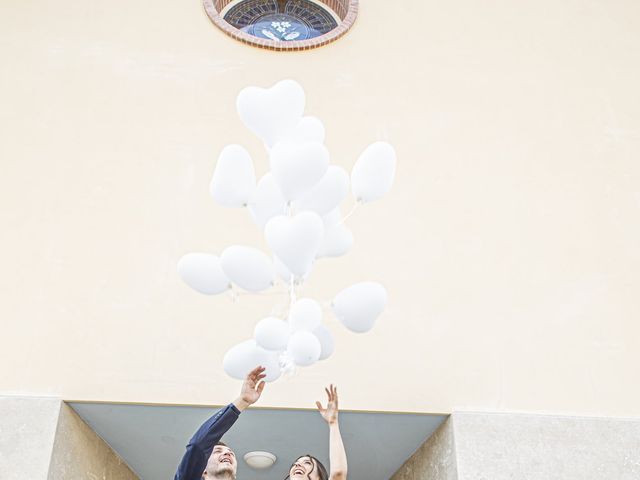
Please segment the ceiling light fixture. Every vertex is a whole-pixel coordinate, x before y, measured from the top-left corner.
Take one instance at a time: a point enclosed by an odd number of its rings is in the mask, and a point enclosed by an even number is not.
[[[252,468],[259,470],[270,468],[274,464],[276,460],[276,456],[271,453],[263,451],[253,451],[245,454],[244,457],[245,462]]]

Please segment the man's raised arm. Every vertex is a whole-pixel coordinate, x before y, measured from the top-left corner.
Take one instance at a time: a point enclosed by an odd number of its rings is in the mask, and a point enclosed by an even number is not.
[[[215,445],[237,420],[241,412],[257,401],[260,397],[265,385],[263,380],[265,368],[257,367],[248,374],[242,386],[240,395],[236,400],[219,411],[205,422],[196,432],[188,443],[185,453],[178,467],[174,480],[201,480],[209,458]]]

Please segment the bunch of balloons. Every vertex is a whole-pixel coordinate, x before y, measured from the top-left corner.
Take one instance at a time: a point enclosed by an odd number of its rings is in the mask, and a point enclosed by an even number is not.
[[[258,249],[239,245],[227,247],[219,256],[203,253],[188,253],[178,263],[178,273],[190,287],[203,294],[216,295],[235,287],[254,294],[274,286],[279,278],[286,283],[289,295],[288,314],[280,318],[269,316],[260,320],[255,327],[254,337],[231,348],[223,359],[223,370],[233,378],[242,379],[258,364],[266,367],[266,381],[275,381],[283,372],[298,366],[309,366],[317,361],[327,359],[334,351],[332,332],[322,323],[323,309],[315,299],[296,297],[296,290],[308,279],[317,258],[343,256],[353,245],[353,236],[345,224],[339,207],[351,190],[357,205],[380,199],[391,187],[396,169],[396,156],[393,146],[384,142],[376,142],[368,146],[358,158],[350,175],[341,167],[329,164],[329,153],[324,144],[325,131],[322,122],[315,117],[304,116],[305,96],[303,88],[294,80],[283,80],[268,89],[247,86],[237,96],[237,110],[244,125],[263,141],[269,155],[270,171],[256,182],[253,161],[246,149],[236,144],[226,146],[220,153],[210,185],[210,193],[215,201],[225,207],[247,208],[256,224],[263,232],[273,255],[269,256]],[[387,293],[383,286],[374,282],[361,282],[338,292],[331,303],[332,312],[347,329],[358,333],[369,331],[386,305]]]

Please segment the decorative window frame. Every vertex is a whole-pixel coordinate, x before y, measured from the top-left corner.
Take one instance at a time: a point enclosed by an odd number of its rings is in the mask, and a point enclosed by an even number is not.
[[[213,23],[224,32],[235,39],[247,44],[276,51],[300,51],[320,47],[332,42],[343,36],[355,22],[358,11],[358,0],[318,0],[336,14],[340,20],[337,27],[323,35],[305,40],[280,42],[268,39],[259,38],[241,31],[225,21],[220,13],[234,0],[203,0],[203,6],[208,16]]]

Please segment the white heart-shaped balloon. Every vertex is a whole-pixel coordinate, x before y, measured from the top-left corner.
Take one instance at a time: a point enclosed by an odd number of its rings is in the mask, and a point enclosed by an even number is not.
[[[390,190],[394,179],[396,166],[396,156],[395,149],[389,144],[385,142],[375,142],[367,147],[359,157],[352,170],[351,177],[352,192],[357,201],[370,202],[381,197]]]
[[[284,215],[286,212],[286,201],[272,174],[269,172],[260,179],[248,203],[248,207],[254,222],[258,225],[260,229],[263,229],[268,220],[277,215]]]
[[[183,256],[178,263],[178,272],[183,281],[192,288],[201,293],[209,295],[213,295],[221,293],[225,291],[229,288],[231,282],[225,274],[222,268],[218,257],[210,254],[202,253],[190,253]]]
[[[339,207],[323,217],[325,231],[322,242],[317,254],[317,258],[326,257],[334,257],[341,256],[347,253],[352,247],[354,240],[352,232],[346,226],[343,222],[342,216]]]
[[[270,163],[271,171],[286,200],[291,201],[298,198],[317,184],[326,173],[329,163],[329,153],[325,146],[320,143],[314,142],[297,143],[289,142],[279,142],[270,150]]]
[[[274,253],[285,265],[293,275],[302,277],[309,272],[322,241],[324,230],[322,219],[315,212],[305,211],[293,217],[277,216],[268,221],[264,230],[267,243]]]
[[[321,324],[314,329],[313,333],[318,339],[320,343],[321,347],[321,352],[319,360],[324,360],[330,357],[334,351],[335,347],[333,336],[329,330],[326,326]]]
[[[321,354],[321,345],[319,340],[313,333],[305,331],[300,331],[291,335],[287,348],[287,352],[293,359],[296,365],[301,366],[310,366],[318,360]]]
[[[244,380],[247,374],[252,370],[258,366],[262,366],[266,368],[265,372],[266,376],[263,380],[270,382],[277,380],[281,373],[278,356],[278,352],[270,352],[258,346],[254,340],[247,340],[233,347],[227,351],[223,359],[223,369],[230,377],[240,380]]]
[[[340,224],[325,231],[323,240],[317,254],[317,258],[328,257],[338,257],[344,255],[350,251],[353,245],[354,240],[353,235],[349,229],[344,224]]]
[[[232,144],[225,147],[220,153],[212,179],[210,183],[210,193],[216,202],[225,207],[241,207],[247,205],[248,201],[256,186],[256,180],[253,162],[248,152],[240,145]]]
[[[335,209],[342,202],[349,192],[349,174],[341,166],[330,165],[325,174],[316,185],[302,195],[294,204],[297,211],[308,210],[312,210],[320,215],[324,215]]]
[[[300,283],[304,281],[308,276],[310,272],[309,270],[304,276],[299,276],[293,275],[286,265],[275,255],[273,256],[274,268],[277,276],[282,279],[285,283],[290,284],[292,275],[293,277],[294,283]]]
[[[284,321],[278,318],[272,317],[268,317],[259,321],[254,330],[254,337],[258,345],[267,350],[276,351],[286,349],[289,338],[289,325]]]
[[[326,214],[322,217],[325,229],[325,231],[339,225],[343,223],[343,216],[340,207],[337,207]]]
[[[275,274],[273,263],[269,257],[261,251],[251,247],[243,246],[232,246],[225,249],[222,253],[220,260],[222,268],[226,275],[233,283],[246,290],[252,292],[258,292],[267,288],[273,285],[275,278]]]
[[[317,117],[307,116],[302,118],[294,128],[283,135],[278,141],[285,141],[301,143],[310,142],[314,142],[323,143],[325,138],[325,129],[323,124]]]
[[[322,309],[316,301],[310,298],[300,298],[292,306],[289,313],[289,324],[291,332],[304,331],[312,331],[321,324],[322,318]]]
[[[369,331],[374,325],[377,318],[384,309],[387,302],[387,293],[385,289],[381,284],[374,282],[362,282],[353,285],[345,289],[338,293],[332,302],[332,308],[335,315],[345,327],[354,332],[359,333],[363,333]]]
[[[241,120],[245,126],[265,142],[268,147],[272,146],[278,138],[283,136],[287,132],[293,130],[301,120],[304,111],[305,101],[305,94],[302,86],[293,80],[282,80],[268,89],[252,86],[244,88],[238,95],[236,103],[237,110]]]

